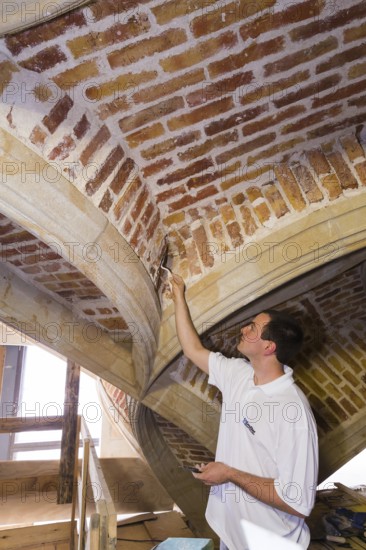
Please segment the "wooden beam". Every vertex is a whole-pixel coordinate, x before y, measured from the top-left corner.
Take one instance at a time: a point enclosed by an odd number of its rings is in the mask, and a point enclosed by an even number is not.
[[[21,550],[38,545],[40,547],[47,543],[64,542],[69,542],[70,532],[70,522],[67,521],[27,527],[7,529],[1,531],[0,544],[0,550]]]
[[[64,412],[64,420],[61,444],[60,472],[60,479],[58,495],[58,504],[71,503],[73,495],[74,475],[74,469],[78,446],[76,442],[79,438],[78,429],[78,410],[80,375],[80,366],[68,359],[67,368],[65,389]]]
[[[89,475],[97,512],[100,516],[100,521],[99,532],[101,549],[114,550],[116,546],[117,530],[117,517],[113,499],[110,492],[98,457],[93,444],[91,438],[86,422],[82,418],[81,429],[83,439],[90,439],[89,468]]]
[[[26,417],[0,417],[0,433],[11,433],[27,431],[52,430],[62,429],[63,425],[64,417],[45,418],[37,416],[33,417],[28,416]]]

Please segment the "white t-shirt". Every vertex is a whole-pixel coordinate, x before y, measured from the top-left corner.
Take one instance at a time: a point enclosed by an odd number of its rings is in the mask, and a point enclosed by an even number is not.
[[[309,515],[315,499],[318,469],[318,448],[316,424],[307,399],[294,382],[291,369],[286,366],[284,375],[267,384],[255,386],[253,380],[254,370],[245,359],[228,359],[221,354],[211,352],[209,359],[209,383],[221,389],[223,398],[216,459],[240,470],[262,477],[274,479],[275,489],[279,496],[293,508],[304,515]],[[206,511],[206,520],[230,550],[248,550],[239,520],[245,519],[296,542],[306,549],[310,539],[309,531],[303,519],[280,511],[259,501],[234,484],[228,483],[212,487]]]

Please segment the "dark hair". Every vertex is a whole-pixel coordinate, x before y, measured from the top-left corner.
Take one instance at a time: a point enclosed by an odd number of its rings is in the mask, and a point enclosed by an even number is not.
[[[280,311],[270,309],[263,312],[270,316],[270,322],[262,329],[261,339],[273,341],[276,345],[276,357],[280,363],[287,364],[292,357],[300,350],[303,340],[303,332],[301,327],[297,321],[290,315]]]

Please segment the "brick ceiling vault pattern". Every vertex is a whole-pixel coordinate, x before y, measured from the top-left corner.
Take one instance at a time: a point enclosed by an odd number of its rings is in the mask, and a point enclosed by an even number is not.
[[[157,277],[157,267],[163,251],[163,234],[168,232],[174,251],[183,246],[188,257],[197,254],[197,246],[207,235],[197,219],[219,215],[224,223],[213,223],[209,238],[220,239],[223,232],[232,246],[264,225],[270,226],[281,216],[300,213],[307,206],[334,199],[333,183],[345,168],[335,154],[328,162],[298,168],[303,189],[294,190],[293,174],[283,176],[279,162],[287,161],[300,151],[323,147],[323,152],[332,152],[332,140],[354,128],[359,132],[366,117],[365,3],[350,0],[340,3],[323,0],[309,0],[295,4],[280,0],[218,2],[110,0],[96,3],[0,41],[4,59],[1,65],[5,101],[2,108],[6,128],[59,168],[117,227],[142,259],[153,277]],[[320,171],[326,178],[320,191],[312,180]],[[357,165],[365,180],[364,152]],[[189,276],[197,275],[197,268],[192,257]],[[189,226],[196,221],[196,234],[191,234]],[[347,181],[346,188],[354,188],[354,183]]]
[[[131,337],[127,324],[117,309],[103,293],[85,276],[68,261],[63,258],[56,243],[44,243],[0,213],[0,261],[5,264],[20,277],[52,297],[72,311],[76,319],[81,318],[87,321],[87,336],[91,342],[98,340],[98,331],[105,331],[117,342],[129,342]],[[35,331],[15,321],[13,327],[22,332],[37,335]],[[49,332],[44,326],[44,334],[51,342],[57,335],[54,331],[54,323],[50,323]],[[86,259],[88,254],[92,262],[97,256],[91,246],[84,251]]]

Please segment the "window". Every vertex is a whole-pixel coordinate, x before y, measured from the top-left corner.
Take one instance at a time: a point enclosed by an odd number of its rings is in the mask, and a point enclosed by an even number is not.
[[[18,368],[17,375],[13,375],[12,397],[7,396],[7,410],[10,411],[10,402],[18,403],[15,416],[36,416],[40,418],[55,418],[63,415],[65,386],[67,363],[65,359],[52,353],[37,345],[33,345],[22,348],[13,346],[17,352],[17,359],[12,358]],[[40,430],[32,432],[21,432],[8,436],[7,459],[23,460],[60,459],[61,430]],[[95,379],[82,370],[80,378],[80,385],[78,413],[86,420],[98,453],[101,427],[101,408],[98,400]],[[3,410],[4,408],[4,394],[3,396]],[[11,352],[14,356],[14,348]]]

